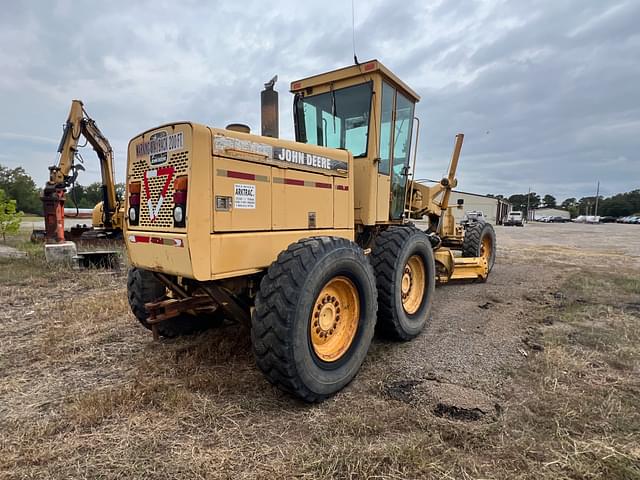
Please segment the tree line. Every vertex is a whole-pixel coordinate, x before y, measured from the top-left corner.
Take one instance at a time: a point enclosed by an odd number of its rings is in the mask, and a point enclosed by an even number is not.
[[[28,214],[42,215],[42,203],[40,199],[40,189],[33,180],[22,167],[17,167],[13,169],[0,165],[0,190],[4,191],[4,195],[9,199],[14,200],[17,211],[21,211]],[[85,186],[77,183],[67,191],[65,206],[72,208],[77,205],[78,208],[92,208],[102,200],[102,185],[98,181]],[[122,196],[124,192],[124,184],[119,182],[116,186],[116,191],[118,195]]]
[[[572,218],[582,215],[595,215],[596,200],[596,196],[589,196],[578,199],[574,197],[567,198],[559,204],[553,195],[547,194],[542,197],[535,192],[529,193],[515,194],[508,197],[490,194],[489,197],[504,199],[510,202],[514,211],[522,211],[524,215],[527,215],[527,205],[531,210],[544,207],[560,208],[568,211]],[[598,196],[598,207],[597,214],[601,216],[607,216],[620,217],[637,214],[640,214],[640,188],[629,192],[621,193],[614,195],[610,197]]]

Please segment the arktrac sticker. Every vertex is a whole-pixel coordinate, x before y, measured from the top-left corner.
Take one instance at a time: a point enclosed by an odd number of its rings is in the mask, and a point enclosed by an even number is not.
[[[168,135],[166,131],[160,131],[151,135],[150,140],[146,142],[136,145],[136,156],[141,157],[146,155],[150,155],[150,161],[151,165],[158,165],[167,161],[167,152],[175,150],[179,150],[184,148],[184,136],[182,132],[178,132],[174,134]]]
[[[234,184],[234,198],[233,202],[235,208],[240,209],[256,209],[256,185],[248,184]]]

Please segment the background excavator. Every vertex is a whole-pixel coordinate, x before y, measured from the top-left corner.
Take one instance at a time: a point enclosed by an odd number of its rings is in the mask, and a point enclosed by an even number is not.
[[[45,185],[41,197],[43,205],[45,232],[34,231],[32,238],[44,238],[47,243],[62,243],[66,240],[86,240],[96,238],[120,238],[122,234],[123,213],[121,201],[116,191],[113,167],[113,151],[107,139],[102,133],[93,119],[89,116],[80,100],[73,100],[58,149],[60,155],[58,164],[49,167],[49,179]],[[86,143],[91,145],[97,154],[100,162],[102,185],[102,200],[92,210],[92,227],[75,227],[65,232],[64,219],[65,192],[75,183],[79,171],[84,170],[79,152],[79,142],[81,137],[85,137]]]

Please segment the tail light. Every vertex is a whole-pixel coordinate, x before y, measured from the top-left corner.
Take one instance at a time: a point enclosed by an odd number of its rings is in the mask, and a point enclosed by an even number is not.
[[[128,220],[130,225],[137,226],[139,222],[140,202],[141,182],[131,182],[128,189],[129,195],[129,201]]]
[[[175,179],[174,186],[175,191],[173,195],[174,205],[173,213],[174,225],[176,227],[185,227],[186,223],[186,206],[187,200],[188,180],[188,176],[180,176]]]

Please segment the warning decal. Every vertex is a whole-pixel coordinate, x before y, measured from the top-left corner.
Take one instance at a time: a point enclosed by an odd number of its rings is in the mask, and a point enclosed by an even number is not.
[[[234,184],[234,204],[235,208],[242,209],[256,209],[256,185],[248,184]]]

